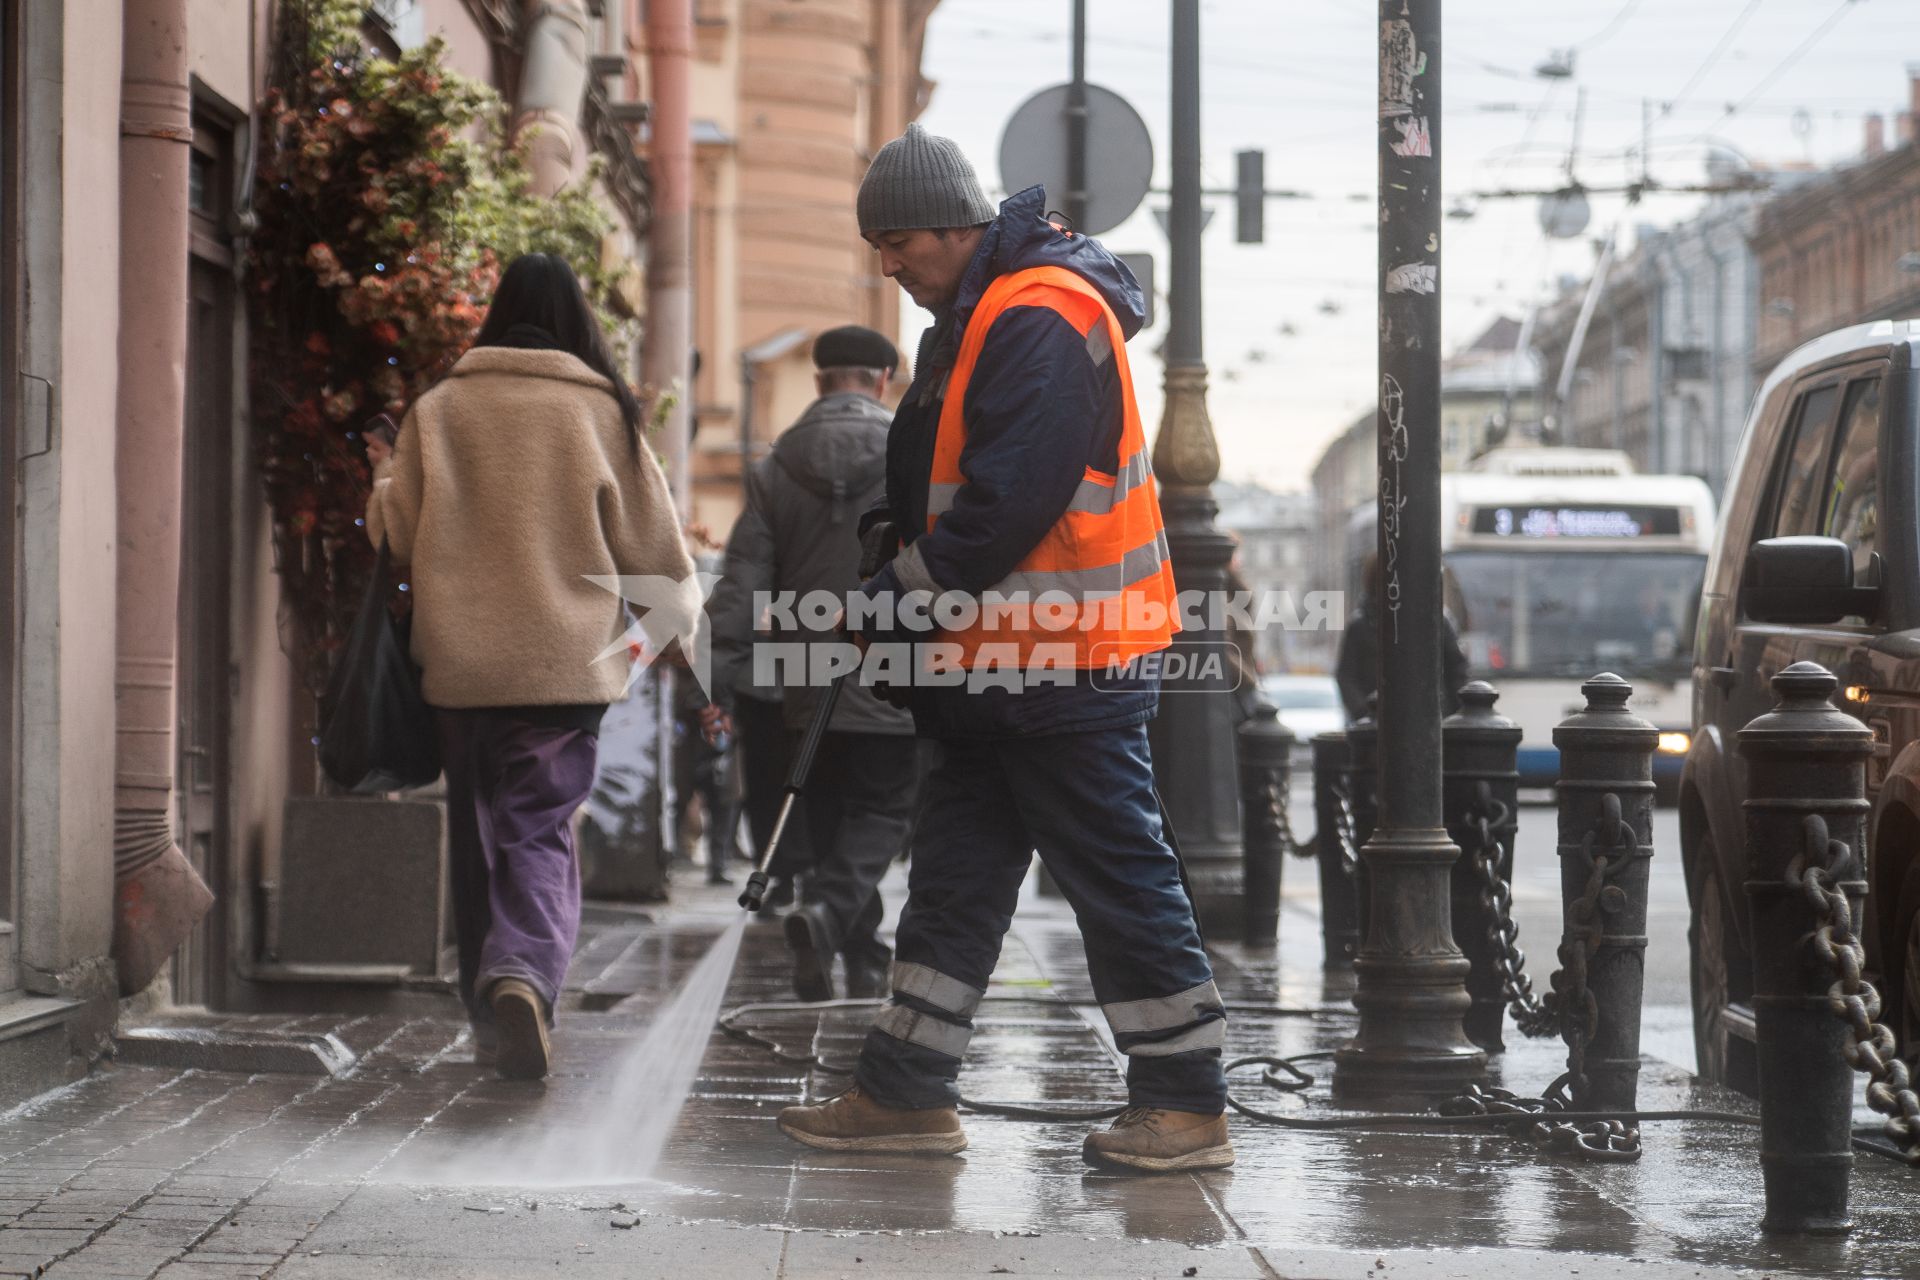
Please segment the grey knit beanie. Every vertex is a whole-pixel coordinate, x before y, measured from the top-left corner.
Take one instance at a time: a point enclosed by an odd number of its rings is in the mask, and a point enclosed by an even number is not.
[[[969,227],[993,221],[996,211],[980,187],[973,168],[954,140],[929,134],[917,122],[909,124],[904,135],[885,144],[876,155],[860,187],[857,198],[857,216],[860,232]]]

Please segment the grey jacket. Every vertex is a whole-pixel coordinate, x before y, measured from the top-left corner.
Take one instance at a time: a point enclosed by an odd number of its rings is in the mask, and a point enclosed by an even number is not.
[[[857,393],[838,393],[818,399],[777,441],[771,455],[749,468],[744,508],[728,540],[723,578],[709,599],[715,699],[728,709],[743,691],[753,691],[753,641],[832,641],[841,638],[834,631],[760,631],[753,604],[756,593],[826,590],[841,598],[859,586],[859,517],[884,494],[886,445],[892,412],[873,398]],[[834,731],[908,735],[914,731],[911,714],[880,701],[872,692],[849,679],[829,726]],[[788,686],[783,699],[786,722],[793,729],[808,724],[823,691],[818,687]]]

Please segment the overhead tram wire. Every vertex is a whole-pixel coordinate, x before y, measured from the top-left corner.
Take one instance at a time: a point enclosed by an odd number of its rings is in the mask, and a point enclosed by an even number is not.
[[[1643,0],[1626,0],[1622,7],[1606,26],[1592,36],[1573,45],[1573,49],[1583,49],[1602,42],[1610,38],[1630,19]]]
[[[1763,0],[1749,0],[1702,62],[1691,75],[1676,95],[1662,104],[1660,114],[1662,119],[1671,116],[1676,109],[1686,101],[1692,92],[1731,46],[1733,41],[1760,6]]]
[[[1695,144],[1705,141],[1723,125],[1756,100],[1781,76],[1795,65],[1851,11],[1866,0],[1841,0],[1840,5],[1789,51],[1745,97],[1727,108],[1714,122],[1691,140]]]

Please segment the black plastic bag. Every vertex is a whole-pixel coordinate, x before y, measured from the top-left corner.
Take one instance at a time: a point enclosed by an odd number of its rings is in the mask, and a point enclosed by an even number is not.
[[[422,696],[420,674],[409,656],[410,618],[395,619],[388,605],[392,587],[390,548],[383,542],[353,629],[332,673],[326,696],[326,715],[319,742],[319,761],[328,777],[347,790],[363,793],[398,790],[432,783],[442,771],[435,715]]]

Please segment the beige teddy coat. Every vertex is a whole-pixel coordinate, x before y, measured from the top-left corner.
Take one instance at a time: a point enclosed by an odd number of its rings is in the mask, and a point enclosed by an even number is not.
[[[629,671],[627,649],[617,643],[629,625],[622,599],[588,575],[658,575],[684,582],[694,571],[663,474],[644,440],[636,454],[609,382],[568,352],[483,346],[465,354],[444,381],[415,403],[399,431],[392,456],[377,468],[365,524],[375,546],[388,539],[395,560],[410,564],[413,657],[422,667],[426,702],[442,708],[604,704],[623,698]]]

